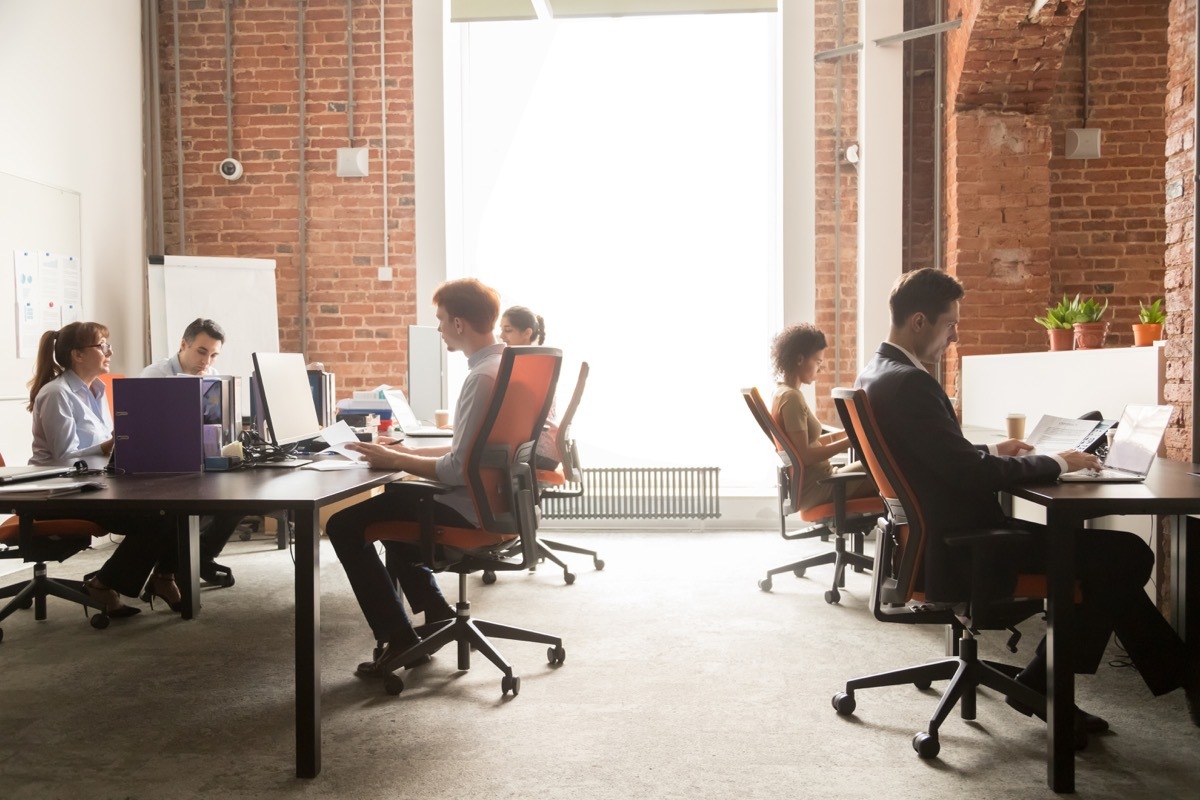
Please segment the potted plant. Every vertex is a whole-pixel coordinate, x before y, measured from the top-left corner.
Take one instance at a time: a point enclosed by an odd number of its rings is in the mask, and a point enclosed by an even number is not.
[[[1134,346],[1150,346],[1155,341],[1161,338],[1162,329],[1167,314],[1161,309],[1162,301],[1161,297],[1148,306],[1139,301],[1139,323],[1133,325],[1134,341]]]
[[[1073,346],[1074,336],[1073,324],[1074,304],[1064,295],[1061,302],[1054,307],[1046,308],[1046,316],[1033,318],[1036,322],[1046,328],[1049,338],[1051,351],[1071,350]]]
[[[1081,302],[1077,294],[1074,305],[1073,327],[1075,334],[1075,349],[1098,349],[1103,347],[1110,324],[1102,318],[1108,307],[1108,300],[1101,306],[1093,297]]]

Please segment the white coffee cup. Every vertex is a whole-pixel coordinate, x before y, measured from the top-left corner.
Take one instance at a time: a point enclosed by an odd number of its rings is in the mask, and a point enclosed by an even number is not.
[[[446,409],[439,409],[434,411],[434,422],[436,427],[443,428],[447,427],[449,425],[450,417],[450,412]]]

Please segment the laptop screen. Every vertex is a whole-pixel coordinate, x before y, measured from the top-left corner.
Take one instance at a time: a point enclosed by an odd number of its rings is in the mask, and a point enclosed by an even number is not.
[[[1174,408],[1169,406],[1127,405],[1115,433],[1113,442],[1104,466],[1143,475],[1150,470]]]

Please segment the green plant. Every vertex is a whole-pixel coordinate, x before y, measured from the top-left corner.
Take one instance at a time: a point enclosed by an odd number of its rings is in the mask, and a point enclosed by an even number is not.
[[[1143,304],[1139,301],[1139,319],[1142,324],[1164,324],[1166,317],[1166,313],[1161,309],[1162,300],[1161,298],[1154,301],[1151,305],[1147,306]]]
[[[1100,322],[1108,307],[1107,299],[1102,306],[1093,298],[1080,302],[1077,294],[1075,301],[1075,310],[1073,322],[1083,323]]]
[[[1054,307],[1047,308],[1045,317],[1035,317],[1034,321],[1049,330],[1061,329],[1070,330],[1073,326],[1075,310],[1078,300],[1078,295],[1073,302],[1064,294],[1062,301]]]

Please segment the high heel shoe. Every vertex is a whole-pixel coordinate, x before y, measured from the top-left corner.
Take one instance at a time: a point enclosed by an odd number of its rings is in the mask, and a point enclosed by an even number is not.
[[[121,599],[120,594],[113,589],[101,586],[95,577],[91,577],[84,582],[84,589],[96,607],[100,609],[110,618],[128,618],[141,612],[140,608],[125,605]]]
[[[170,573],[155,573],[151,577],[141,596],[143,600],[150,603],[153,609],[153,598],[157,597],[163,600],[171,610],[178,613],[182,611],[183,606],[181,593],[175,581],[174,575]]]

